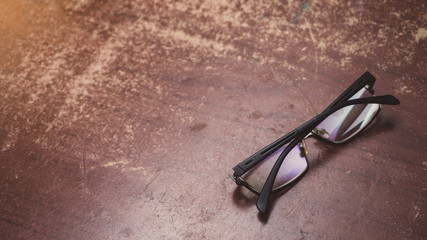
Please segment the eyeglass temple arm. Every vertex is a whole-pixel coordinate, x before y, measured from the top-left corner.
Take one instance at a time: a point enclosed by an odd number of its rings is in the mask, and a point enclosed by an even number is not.
[[[300,142],[307,135],[319,124],[331,114],[341,108],[349,105],[360,104],[373,103],[391,105],[397,105],[401,102],[398,99],[391,95],[385,95],[383,96],[362,98],[358,99],[351,100],[344,102],[340,103],[333,107],[326,110],[320,114],[316,116],[293,131],[297,132],[296,133],[296,137],[284,150],[276,161],[264,185],[256,204],[260,212],[264,213],[268,210],[268,205],[272,189],[275,179],[282,164],[286,156],[294,146]]]
[[[355,81],[339,96],[325,109],[331,108],[342,102],[346,101],[358,91],[367,85],[369,86],[369,90],[372,91],[373,86],[376,80],[376,79],[372,74],[367,71]]]
[[[257,152],[240,163],[234,167],[233,166],[234,173],[234,177],[239,177],[241,176],[268,156],[270,155],[279,149],[290,141],[295,138],[297,131],[293,130],[262,149]]]

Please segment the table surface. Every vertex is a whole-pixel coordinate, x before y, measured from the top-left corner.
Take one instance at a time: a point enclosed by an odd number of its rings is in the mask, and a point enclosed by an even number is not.
[[[0,7],[0,239],[427,239],[427,135],[426,126],[427,9],[425,1],[339,1],[327,0],[305,1],[136,1],[64,0],[24,1],[2,0]],[[273,197],[269,214],[260,215],[255,205],[256,196],[238,187],[228,176],[234,166],[258,150],[319,113],[367,69],[376,76],[376,95],[393,94],[402,102],[397,106],[384,106],[374,126],[347,144],[335,145],[308,139],[310,170],[294,187]]]

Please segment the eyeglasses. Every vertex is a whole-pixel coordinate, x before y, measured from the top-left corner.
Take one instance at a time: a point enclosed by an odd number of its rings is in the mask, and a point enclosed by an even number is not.
[[[230,177],[239,185],[243,186],[259,196],[256,204],[261,214],[267,211],[271,194],[283,190],[302,177],[308,169],[308,162],[306,157],[308,153],[305,141],[308,137],[315,137],[336,144],[343,143],[351,139],[367,128],[372,121],[378,114],[381,108],[380,104],[393,105],[397,105],[401,102],[392,95],[375,96],[373,88],[376,78],[367,71],[347,89],[321,113],[305,123],[275,141],[241,162],[233,168],[234,172]]]

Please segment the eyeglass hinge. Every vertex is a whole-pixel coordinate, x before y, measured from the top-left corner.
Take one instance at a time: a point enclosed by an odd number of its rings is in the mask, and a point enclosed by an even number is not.
[[[244,181],[241,177],[237,177],[237,176],[233,174],[229,174],[229,177],[238,185],[243,185]]]

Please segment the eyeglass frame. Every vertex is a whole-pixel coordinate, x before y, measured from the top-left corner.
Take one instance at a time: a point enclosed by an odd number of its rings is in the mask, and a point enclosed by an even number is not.
[[[354,133],[341,141],[333,141],[322,138],[313,132],[316,127],[330,115],[340,109],[347,106],[359,104],[375,104],[397,105],[401,103],[396,97],[389,95],[375,96],[373,88],[376,79],[370,72],[366,72],[352,84],[321,113],[311,119],[273,142],[238,164],[232,168],[234,172],[230,177],[235,181],[237,185],[244,186],[252,192],[258,195],[256,206],[261,213],[266,213],[268,208],[271,194],[284,190],[301,178],[308,171],[309,165],[306,156],[306,148],[304,140],[312,136],[336,144],[338,144],[346,142],[365,130],[373,121],[379,113],[381,109],[381,105],[375,115],[370,118],[369,123],[359,129]],[[297,144],[302,148],[302,152],[307,163],[307,168],[298,175],[278,188],[273,190],[273,185],[280,168],[284,160],[288,154]],[[242,176],[254,167],[260,162],[282,147],[288,144],[277,159],[270,172],[261,191],[256,190],[243,180]],[[372,97],[367,97],[348,100],[364,87],[372,93]]]

